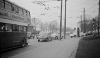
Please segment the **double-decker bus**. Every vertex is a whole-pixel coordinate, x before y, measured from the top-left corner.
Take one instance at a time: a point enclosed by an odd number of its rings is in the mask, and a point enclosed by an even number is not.
[[[27,33],[32,32],[30,31],[28,32],[29,28],[31,31],[32,28],[29,26],[31,23],[30,17],[31,19],[30,14],[31,13],[27,10],[11,2],[7,0],[0,0],[0,52],[1,52],[5,50],[10,48],[10,49],[17,46],[26,46],[27,44]]]

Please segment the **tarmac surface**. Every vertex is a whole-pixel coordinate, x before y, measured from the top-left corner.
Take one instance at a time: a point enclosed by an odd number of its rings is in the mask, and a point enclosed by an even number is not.
[[[37,42],[37,39],[31,40],[33,39],[29,40],[29,46],[28,46],[24,48],[20,48],[6,53],[2,54],[2,57],[0,58],[75,58],[76,53],[78,45],[80,39],[78,38],[69,38],[71,37],[64,39],[60,40],[56,40],[48,42]]]

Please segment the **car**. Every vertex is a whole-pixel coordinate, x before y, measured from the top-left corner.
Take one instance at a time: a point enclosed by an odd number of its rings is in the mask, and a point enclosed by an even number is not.
[[[93,32],[88,32],[84,35],[86,36],[93,35]]]
[[[71,36],[70,37],[72,38],[77,36],[78,35],[73,33],[69,35]]]
[[[48,34],[49,33],[43,33],[41,34],[40,34],[37,36],[38,42],[46,42],[51,41],[51,39]]]
[[[82,38],[85,40],[92,40],[100,38],[100,33],[98,37],[98,32],[87,32],[85,36]]]
[[[85,35],[85,33],[81,32],[80,35],[82,37],[86,36]]]
[[[53,39],[56,40],[58,39],[58,34],[54,33],[49,36]]]
[[[63,39],[64,35],[65,34],[61,34],[61,39],[60,37],[60,33],[58,33],[57,36],[58,40],[59,40]]]

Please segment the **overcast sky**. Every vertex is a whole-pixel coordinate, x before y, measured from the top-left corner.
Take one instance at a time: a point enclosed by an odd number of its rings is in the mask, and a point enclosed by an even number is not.
[[[31,17],[34,18],[34,17],[39,19],[44,22],[48,22],[53,20],[57,20],[59,23],[60,19],[60,16],[59,18],[60,14],[60,2],[53,0],[9,0],[24,8],[29,10],[31,14]],[[78,17],[82,14],[83,10],[83,8],[86,8],[86,15],[88,15],[90,17],[94,17],[98,15],[98,0],[67,0],[67,11],[66,9],[67,13],[67,22],[66,20],[67,24],[68,27],[73,27],[77,26],[77,22],[81,19],[76,17]],[[63,11],[64,13],[64,10]],[[63,19],[64,21],[64,18]]]

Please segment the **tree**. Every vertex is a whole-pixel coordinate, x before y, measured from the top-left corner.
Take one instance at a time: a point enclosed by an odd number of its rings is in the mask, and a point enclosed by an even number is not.
[[[55,20],[50,22],[48,27],[51,32],[53,33],[54,32],[58,32],[59,28],[58,27],[58,22]]]
[[[84,32],[84,28],[86,32],[90,31],[94,31],[97,30],[97,22],[98,22],[96,18],[92,18],[91,20],[87,20],[83,21],[85,20],[80,21],[80,24],[81,32]]]
[[[32,18],[32,23],[35,29],[40,29],[42,27],[40,27],[42,23],[42,22],[43,21],[39,20],[39,18]]]
[[[89,31],[91,27],[90,24],[90,20],[83,20],[79,22],[80,26],[81,32],[88,32]]]

